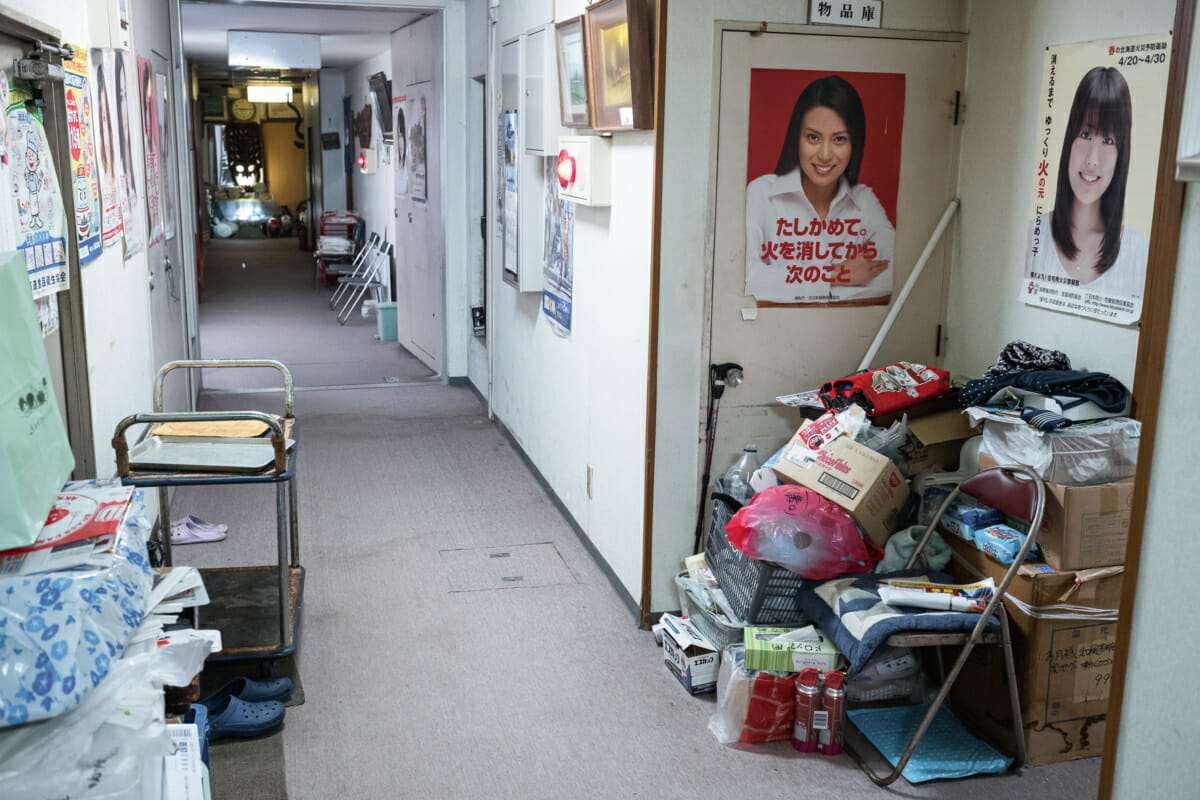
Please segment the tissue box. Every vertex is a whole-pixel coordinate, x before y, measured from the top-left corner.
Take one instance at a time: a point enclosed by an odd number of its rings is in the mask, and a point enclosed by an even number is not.
[[[749,627],[744,630],[745,662],[747,670],[762,670],[778,672],[796,672],[809,667],[826,672],[836,669],[842,656],[841,652],[833,642],[822,634],[818,642],[775,642],[771,639],[795,629],[784,627]]]

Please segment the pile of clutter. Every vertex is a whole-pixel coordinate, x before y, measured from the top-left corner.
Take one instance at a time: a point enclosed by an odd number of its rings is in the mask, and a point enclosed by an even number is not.
[[[668,668],[691,693],[717,692],[717,706],[709,727],[722,743],[754,744],[789,739],[798,750],[838,753],[846,708],[923,702],[933,691],[915,652],[884,646],[854,672],[829,634],[812,626],[795,600],[801,586],[845,575],[901,571],[931,520],[939,523],[915,565],[928,571],[948,570],[943,579],[915,583],[883,578],[882,602],[898,607],[980,612],[1025,542],[1029,525],[964,496],[947,505],[947,495],[967,477],[995,465],[1025,465],[1045,481],[1047,505],[1042,528],[1004,599],[1015,634],[1029,765],[1099,754],[1103,735],[1079,735],[1080,720],[1102,725],[1111,659],[1089,657],[1112,649],[1140,426],[1127,416],[1130,392],[1109,374],[1073,370],[1065,354],[1013,341],[980,379],[953,382],[945,371],[905,361],[826,383],[820,390],[778,398],[806,418],[798,430],[761,463],[753,442],[714,488],[707,542],[676,578],[682,615],[664,615],[656,627]],[[1016,749],[1004,721],[1008,697],[999,674],[972,664],[954,686],[955,707],[1002,750]],[[1065,677],[1086,673],[1095,685],[1081,695]],[[1041,737],[1052,724],[1072,743],[1066,749]],[[1072,636],[1073,648],[1061,647],[1064,630]]]

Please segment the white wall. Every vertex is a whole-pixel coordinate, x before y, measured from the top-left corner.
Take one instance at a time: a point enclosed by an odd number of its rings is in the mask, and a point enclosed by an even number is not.
[[[322,150],[322,203],[325,210],[346,209],[346,189],[347,179],[344,163],[345,132],[344,127],[343,99],[345,95],[345,72],[340,69],[321,69],[319,77],[320,133],[337,132],[341,146],[335,150]],[[314,146],[321,147],[319,139]]]
[[[488,27],[487,0],[467,0],[465,9],[467,36],[466,51],[467,55],[466,74],[470,81],[468,95],[467,121],[469,229],[465,232],[471,244],[466,265],[469,276],[469,305],[484,306],[484,286],[486,279],[482,265],[485,259],[484,239],[478,235],[477,220],[486,214],[485,200],[480,183],[487,169],[483,146],[477,148],[478,137],[483,137],[484,142],[489,128],[484,107],[487,87],[476,85],[473,78],[486,73],[488,61]],[[467,341],[467,378],[485,397],[488,390],[488,357],[486,340],[472,334]]]
[[[614,134],[612,166],[613,203],[611,208],[576,207],[574,253],[575,261],[572,329],[568,338],[555,335],[540,309],[540,293],[522,293],[498,279],[498,258],[491,278],[492,312],[488,331],[494,349],[493,408],[498,419],[505,424],[633,598],[640,592],[646,359],[647,355],[651,208],[653,181],[653,138],[650,131]],[[553,8],[558,21],[583,13],[583,0],[556,3],[507,0],[500,7],[497,42],[550,21]],[[587,496],[587,467],[594,469],[593,498]],[[543,225],[541,216],[520,224]],[[525,183],[520,191],[543,191]],[[547,88],[546,97],[555,103],[556,94]]]
[[[394,197],[395,172],[394,165],[386,164],[379,160],[375,174],[364,174],[355,167],[351,175],[353,190],[353,210],[365,219],[367,231],[383,234],[389,242],[395,242]],[[392,72],[391,51],[389,47],[345,71],[344,95],[351,96],[351,115],[357,115],[364,105],[373,108],[368,81],[370,75],[382,71],[390,77]],[[378,122],[372,119],[372,146],[376,151],[377,156],[382,155],[382,141]],[[356,134],[352,152],[356,159],[360,150]],[[384,279],[386,284],[391,281],[390,272],[385,270]]]
[[[94,450],[97,475],[107,477],[115,474],[115,460],[111,439],[118,421],[133,412],[152,410],[152,384],[153,379],[148,264],[145,250],[128,260],[123,260],[121,246],[116,246],[105,250],[99,258],[82,268],[82,285]],[[8,7],[61,32],[63,40],[85,48],[110,46],[107,6],[100,0],[7,0]],[[135,143],[136,161],[141,164],[140,145]]]
[[[693,0],[671,5],[668,24],[667,97],[663,162],[663,201],[655,483],[651,607],[656,610],[678,607],[672,579],[691,550],[700,490],[708,370],[704,360],[706,284],[712,261],[712,204],[715,191],[711,166],[715,148],[714,79],[717,69],[714,53],[717,20],[803,24],[808,5],[787,0]],[[964,31],[967,4],[950,0],[889,0],[884,7],[883,25],[892,29]]]
[[[1139,330],[1024,305],[1019,300],[1029,213],[1029,174],[1013,166],[1034,161],[1038,90],[1042,80],[1044,50],[1046,45],[1167,31],[1172,27],[1175,3],[1170,0],[1147,0],[1135,3],[1124,0],[1058,0],[1052,3],[1021,0],[1003,3],[971,3],[965,122],[960,180],[962,206],[959,222],[959,248],[951,281],[946,368],[975,377],[995,361],[1002,344],[1017,338],[1068,352],[1075,367],[1110,373],[1131,386]]]

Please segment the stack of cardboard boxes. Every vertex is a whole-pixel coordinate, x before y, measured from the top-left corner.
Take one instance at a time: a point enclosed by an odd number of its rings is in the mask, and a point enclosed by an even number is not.
[[[1006,606],[1013,635],[1028,764],[1054,763],[1102,754],[1123,573],[1123,560],[1132,504],[1133,478],[1114,483],[1089,486],[1068,486],[1046,482],[1046,506],[1043,525],[1036,540],[1045,561],[1024,564],[1009,590]],[[955,713],[1010,752],[1016,752],[1000,649],[977,648],[955,685],[952,695]],[[960,579],[970,579],[975,571],[999,582],[1008,568],[956,536],[942,531],[957,557],[953,563]],[[980,469],[996,466],[986,453],[980,455]]]

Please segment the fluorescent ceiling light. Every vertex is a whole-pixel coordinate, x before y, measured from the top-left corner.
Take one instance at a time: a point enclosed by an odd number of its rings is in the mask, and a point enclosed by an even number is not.
[[[246,88],[248,101],[256,103],[290,103],[292,99],[292,87],[281,85],[248,85]]]

